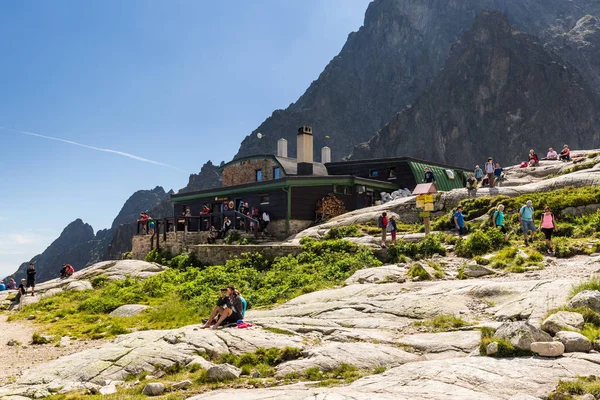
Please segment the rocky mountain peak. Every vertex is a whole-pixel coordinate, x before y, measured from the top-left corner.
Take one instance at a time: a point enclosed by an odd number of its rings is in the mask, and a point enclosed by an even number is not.
[[[184,188],[179,190],[179,193],[185,193],[207,189],[221,187],[221,175],[217,167],[210,160],[201,167],[200,173],[196,174],[190,174],[188,185]]]
[[[151,190],[141,190],[137,191],[127,200],[117,216],[114,220],[111,229],[116,229],[119,225],[134,222],[139,218],[139,213],[142,211],[150,210],[162,201],[169,199],[169,195],[162,186],[157,186]]]

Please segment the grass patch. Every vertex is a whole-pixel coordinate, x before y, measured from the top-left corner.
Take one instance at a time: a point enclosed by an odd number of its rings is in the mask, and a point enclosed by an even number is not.
[[[440,234],[427,235],[423,240],[418,243],[406,242],[401,239],[397,241],[396,245],[390,245],[388,249],[388,253],[392,262],[397,262],[403,257],[409,257],[415,259],[430,257],[436,254],[443,256],[446,255],[447,251],[443,244],[448,235]]]
[[[34,323],[44,326],[41,331],[56,335],[100,339],[128,332],[133,328],[141,330],[152,329],[168,329],[199,323],[202,316],[207,316],[217,300],[219,288],[232,284],[240,290],[250,307],[267,306],[283,302],[299,295],[338,285],[359,269],[382,266],[369,248],[341,240],[319,241],[305,237],[302,241],[303,251],[297,256],[278,257],[271,261],[256,253],[247,253],[228,261],[225,265],[203,266],[192,257],[185,254],[166,260],[171,265],[167,270],[145,280],[129,278],[113,281],[98,279],[95,283],[98,289],[79,292],[63,292],[51,297],[41,299],[38,303],[28,305],[12,315],[11,319],[24,319],[31,314],[37,315]],[[136,316],[124,318],[110,317],[109,313],[124,304],[148,304],[150,309]],[[147,259],[166,259],[169,255],[153,251]],[[60,317],[56,323],[50,323],[56,317]]]
[[[594,376],[586,377],[578,376],[576,380],[560,381],[556,389],[549,397],[550,400],[557,399],[565,399],[565,396],[581,396],[587,394],[591,394],[596,398],[600,398],[600,378]]]
[[[422,265],[418,263],[416,263],[408,270],[406,276],[411,279],[413,280],[417,280],[421,281],[426,280],[430,280],[433,278],[432,277]]]
[[[440,332],[447,331],[471,325],[468,322],[459,317],[449,314],[444,315],[440,315],[428,320],[420,321],[415,322],[413,325],[419,327],[424,327],[428,328],[431,332]]]
[[[570,293],[571,297],[572,297],[579,293],[583,291],[589,290],[593,290],[600,291],[600,277],[595,277],[593,278],[580,284],[576,285],[571,289]]]
[[[272,333],[278,334],[291,336],[295,336],[296,334],[287,330],[279,328],[273,327],[263,327],[263,329]]]
[[[342,239],[348,237],[359,237],[363,236],[362,230],[358,226],[354,225],[345,225],[347,226],[332,227],[327,233],[324,238],[326,240],[338,239]]]

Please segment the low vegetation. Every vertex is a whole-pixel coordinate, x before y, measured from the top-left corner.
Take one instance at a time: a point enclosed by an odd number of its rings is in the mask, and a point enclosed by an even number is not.
[[[390,258],[393,262],[400,262],[403,257],[409,257],[413,259],[425,258],[430,257],[436,254],[443,256],[446,255],[447,251],[443,243],[444,243],[445,238],[450,235],[440,234],[434,234],[425,237],[423,240],[418,243],[406,242],[401,239],[397,241],[396,245],[390,245],[388,251]]]
[[[583,291],[589,290],[593,290],[600,291],[600,277],[593,277],[587,281],[580,284],[576,285],[572,288],[570,293],[572,297],[579,293]]]
[[[509,357],[531,356],[534,353],[516,348],[507,340],[494,337],[495,330],[490,328],[481,328],[481,340],[479,349],[480,355],[484,356],[488,355],[486,350],[488,345],[495,342],[498,346],[498,352],[490,357],[500,358]]]
[[[449,314],[437,316],[431,319],[420,321],[415,322],[413,325],[417,327],[423,327],[427,328],[430,332],[441,332],[448,331],[471,325],[468,322],[459,317]]]
[[[574,399],[574,396],[582,396],[586,394],[591,394],[596,398],[600,398],[600,378],[595,376],[583,377],[579,376],[574,380],[561,380],[556,389],[548,398],[550,400],[561,400]]]
[[[141,329],[166,329],[179,327],[200,322],[201,317],[208,315],[217,298],[219,288],[232,284],[236,286],[247,300],[250,307],[268,306],[285,301],[302,294],[338,285],[359,269],[381,266],[381,262],[375,258],[370,249],[342,240],[319,241],[305,237],[302,241],[303,251],[297,256],[286,256],[270,261],[256,253],[247,253],[238,258],[228,260],[225,265],[203,266],[189,254],[184,253],[175,257],[155,251],[148,255],[147,260],[163,262],[171,266],[166,271],[144,280],[129,278],[112,282],[100,276],[92,280],[95,290],[79,292],[64,292],[41,300],[12,315],[11,319],[22,319],[31,314],[36,316],[35,322],[44,324],[46,333],[98,339],[109,337],[128,332],[132,328]],[[145,304],[152,307],[137,316],[122,318],[109,316],[110,312],[124,304]]]

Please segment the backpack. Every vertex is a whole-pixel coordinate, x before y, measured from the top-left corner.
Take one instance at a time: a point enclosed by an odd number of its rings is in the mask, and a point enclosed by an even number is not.
[[[379,216],[378,221],[378,228],[383,228],[383,216]]]
[[[499,215],[499,211],[496,210],[492,212],[489,217],[490,224],[493,226],[494,224],[494,220],[496,223],[496,225],[498,225],[497,220]]]

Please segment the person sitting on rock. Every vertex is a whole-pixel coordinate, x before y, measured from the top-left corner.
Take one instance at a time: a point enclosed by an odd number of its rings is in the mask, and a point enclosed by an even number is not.
[[[558,160],[558,154],[553,148],[549,148],[546,158],[548,160]]]
[[[211,226],[209,234],[209,236],[207,239],[207,243],[210,244],[215,244],[217,239],[219,239],[220,235],[220,234],[216,229],[214,226]]]
[[[481,182],[483,178],[483,171],[480,167],[479,165],[476,165],[474,172],[475,174],[475,179],[478,181],[476,182]]]
[[[242,319],[243,305],[240,298],[236,293],[236,288],[231,285],[226,288],[226,296],[218,301],[216,306],[213,309],[210,316],[207,321],[202,327],[202,329],[208,328],[213,329],[217,329],[221,324],[226,325],[234,323]]]
[[[6,289],[6,284],[5,286],[4,281],[0,280],[0,291],[5,291]]]
[[[236,293],[240,300],[242,304],[241,319],[243,319],[245,315],[245,313],[247,309],[247,301],[244,299],[239,290],[236,290]]]
[[[466,183],[466,187],[469,193],[470,196],[471,192],[477,189],[477,180],[473,175],[472,173],[469,173],[468,176]]]
[[[539,159],[537,155],[533,149],[531,149],[528,156],[528,165],[531,167],[538,166],[539,164]]]
[[[16,283],[14,279],[15,278],[10,278],[10,280],[7,286],[8,289],[11,290],[15,290],[17,287]]]
[[[567,144],[565,144],[559,156],[559,159],[562,161],[571,161],[570,150]]]
[[[67,264],[62,264],[62,267],[60,271],[60,278],[62,279],[66,278],[66,269]]]

